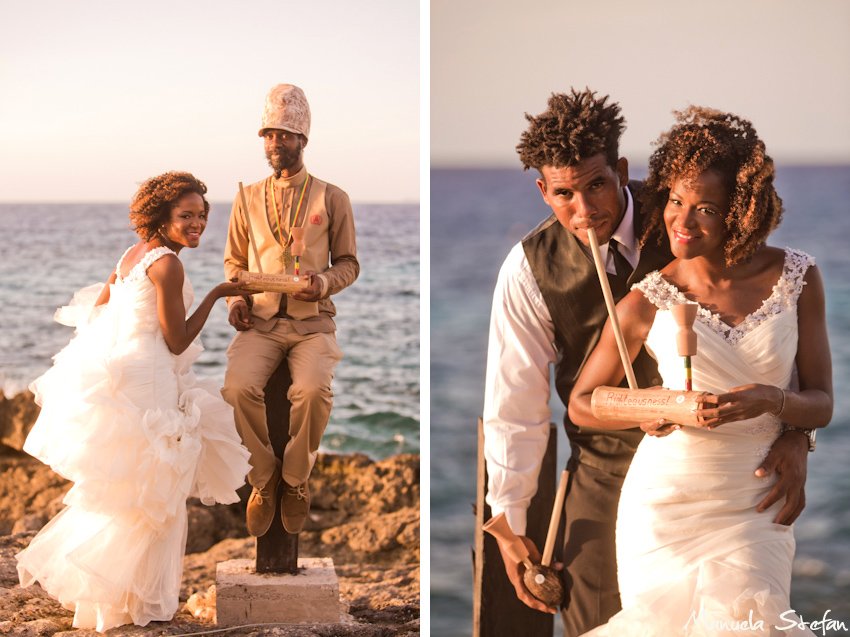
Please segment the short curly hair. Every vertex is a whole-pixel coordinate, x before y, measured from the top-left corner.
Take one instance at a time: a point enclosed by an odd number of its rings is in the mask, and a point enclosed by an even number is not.
[[[546,111],[537,117],[526,114],[526,118],[530,123],[528,130],[522,133],[520,142],[516,148],[525,171],[532,167],[539,171],[543,166],[564,167],[573,166],[603,152],[607,162],[614,169],[619,158],[619,140],[625,128],[625,120],[620,114],[620,107],[616,102],[608,103],[608,95],[596,99],[596,93],[586,88],[583,92],[578,92],[573,88],[570,94],[551,94]]]
[[[190,193],[196,193],[200,195],[204,202],[205,213],[209,213],[210,206],[204,195],[208,192],[206,185],[188,172],[170,171],[158,176],[152,177],[143,182],[133,198],[129,208],[129,215],[132,229],[145,241],[149,241],[154,238],[162,224],[170,220],[171,210],[184,195]]]
[[[720,175],[729,196],[729,211],[725,219],[727,234],[724,243],[726,264],[733,265],[749,261],[770,234],[781,222],[784,206],[774,187],[775,166],[750,121],[710,108],[691,106],[683,111],[673,111],[678,123],[655,142],[658,147],[650,158],[648,178],[640,195],[647,220],[641,246],[655,237],[659,243],[665,233],[663,215],[671,187],[677,181],[694,179],[710,168]]]

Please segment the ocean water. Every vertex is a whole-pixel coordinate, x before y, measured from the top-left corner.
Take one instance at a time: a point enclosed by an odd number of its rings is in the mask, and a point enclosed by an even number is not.
[[[376,459],[399,453],[419,453],[420,365],[420,297],[419,205],[354,205],[361,273],[356,283],[333,297],[337,308],[337,338],[345,356],[336,368],[334,381],[335,405],[321,446],[324,451],[365,453]],[[128,227],[127,204],[0,204],[0,388],[10,397],[50,367],[51,357],[71,339],[73,330],[52,321],[55,308],[67,304],[75,290],[108,278],[125,249],[139,239]],[[181,250],[180,257],[195,289],[196,305],[209,290],[224,279],[222,259],[231,204],[212,203],[209,224],[198,248]],[[195,366],[196,375],[223,381],[226,364],[225,351],[235,332],[228,323],[225,303],[218,300],[200,336],[206,349]]]
[[[516,170],[437,170],[431,170],[431,441],[431,632],[442,637],[470,636],[472,624],[472,567],[470,555],[473,542],[476,483],[477,423],[483,408],[484,378],[490,306],[498,270],[509,249],[549,213],[534,182],[536,174]],[[795,525],[797,548],[792,585],[792,606],[806,621],[821,620],[826,612],[850,626],[850,462],[850,300],[850,213],[850,166],[779,168],[776,186],[786,207],[784,221],[768,242],[773,245],[797,247],[816,257],[825,279],[835,392],[835,413],[832,423],[818,434],[818,448],[809,458],[806,491],[807,507]],[[569,442],[559,426],[559,457],[565,462]],[[564,410],[555,395],[552,405],[554,421],[560,424]]]

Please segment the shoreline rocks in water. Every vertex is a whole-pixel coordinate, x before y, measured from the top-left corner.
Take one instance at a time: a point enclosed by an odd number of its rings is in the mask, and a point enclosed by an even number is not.
[[[340,583],[340,592],[348,611],[342,624],[236,628],[218,634],[236,637],[249,635],[385,637],[419,634],[420,592],[420,496],[419,455],[407,454],[374,461],[362,454],[319,454],[309,485],[313,499],[309,518],[299,538],[299,555],[332,557]],[[57,636],[69,631],[76,636],[98,635],[92,631],[76,631],[71,628],[72,615],[37,587],[19,588],[14,555],[26,546],[39,529],[64,507],[61,500],[72,485],[20,449],[39,411],[28,391],[7,399],[0,390],[0,585],[0,635]],[[235,505],[206,507],[196,500],[188,501],[189,528],[179,611],[171,622],[155,622],[146,627],[125,626],[108,631],[109,636],[174,635],[207,631],[217,628],[203,604],[215,582],[216,563],[232,559],[255,559],[255,540],[246,534],[243,507],[251,488],[241,489],[242,501]],[[193,596],[190,607],[197,608],[197,618],[188,610],[186,602]]]

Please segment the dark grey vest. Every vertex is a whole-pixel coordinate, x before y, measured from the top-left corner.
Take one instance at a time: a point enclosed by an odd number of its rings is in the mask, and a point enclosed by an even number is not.
[[[522,241],[526,257],[554,323],[556,353],[555,374],[556,389],[563,403],[567,405],[570,393],[580,372],[598,340],[608,315],[592,257],[585,252],[580,243],[552,214]],[[639,429],[613,431],[575,426],[565,413],[565,428],[572,447],[571,462],[581,462],[617,475],[625,475],[635,450],[643,435]],[[666,239],[661,247],[647,245],[641,251],[637,266],[626,282],[614,275],[608,275],[615,301],[619,301],[633,284],[643,279],[649,272],[662,268],[673,259]],[[660,384],[656,363],[643,347],[633,365],[638,385],[643,388]],[[644,220],[636,194],[641,186],[640,182],[632,181],[627,185],[633,196],[635,211],[634,225],[637,236],[641,235]]]

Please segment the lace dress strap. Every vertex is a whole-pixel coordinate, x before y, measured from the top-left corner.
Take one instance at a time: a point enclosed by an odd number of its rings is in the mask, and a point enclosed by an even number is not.
[[[746,317],[739,325],[731,326],[723,322],[717,315],[698,304],[697,319],[722,337],[731,344],[735,344],[748,333],[775,315],[794,308],[805,284],[804,278],[807,271],[815,262],[814,258],[802,251],[786,248],[782,274],[769,296],[756,311]],[[664,279],[659,271],[653,271],[631,288],[641,290],[646,298],[660,310],[668,310],[672,305],[691,303],[678,288]]]
[[[632,286],[631,290],[640,290],[648,300],[661,310],[669,309],[670,306],[681,304],[688,302],[682,293],[673,285],[667,282],[658,270],[648,273],[645,278]]]
[[[786,308],[790,308],[796,305],[805,284],[804,277],[809,268],[815,264],[815,258],[804,252],[786,247],[785,252],[785,261],[781,278],[774,290],[777,294],[777,303],[781,303]]]
[[[163,246],[151,250],[143,256],[141,260],[132,268],[126,277],[122,278],[119,269],[118,274],[118,279],[127,282],[133,282],[145,279],[147,270],[152,264],[160,258],[168,254],[176,255],[175,251]]]

